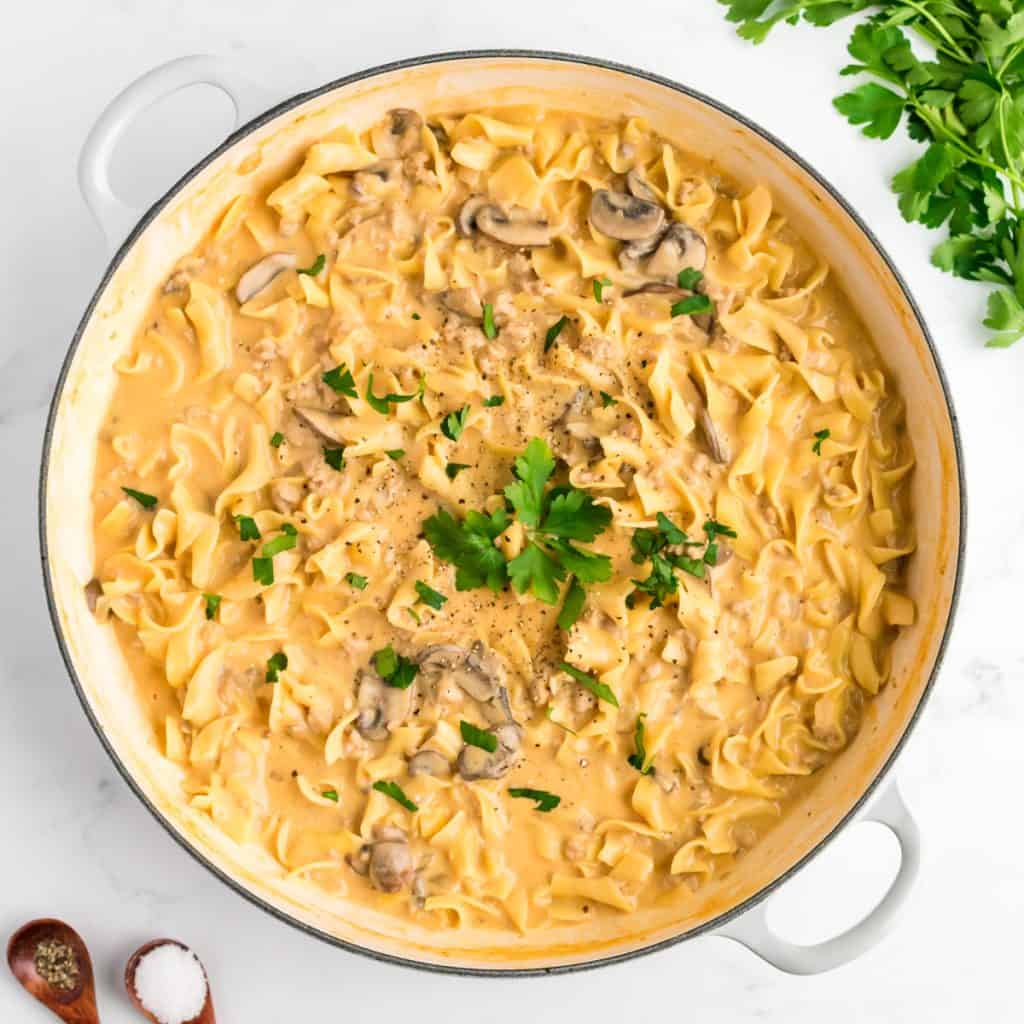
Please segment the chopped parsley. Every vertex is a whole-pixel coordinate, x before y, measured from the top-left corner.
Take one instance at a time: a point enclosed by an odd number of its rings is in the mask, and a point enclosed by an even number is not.
[[[574,575],[570,581],[557,621],[558,627],[564,630],[569,630],[578,619],[582,611],[585,601],[585,590]]]
[[[470,465],[456,462],[451,462],[446,465],[445,472],[449,479],[453,480],[457,477],[459,473],[466,469],[470,468]]]
[[[345,576],[345,580],[354,588],[360,591],[365,590],[369,582],[368,578],[354,572],[348,572]]]
[[[288,668],[288,657],[282,652],[276,652],[267,661],[266,666],[265,681],[268,683],[276,683],[279,678],[279,672]]]
[[[404,449],[392,449],[384,451],[388,458],[394,461],[398,461],[402,459],[406,453]]]
[[[499,330],[495,323],[493,305],[489,303],[483,305],[483,309],[482,328],[485,335],[490,341],[498,338]]]
[[[558,664],[558,668],[568,674],[580,685],[593,694],[599,699],[619,708],[619,703],[611,688],[597,680],[593,675],[586,673],[563,661]]]
[[[243,515],[239,515],[235,517],[239,531],[240,539],[244,541],[251,541],[261,539],[261,534],[254,518]]]
[[[647,757],[645,742],[645,723],[646,713],[641,713],[637,718],[634,733],[634,743],[635,751],[627,758],[627,762],[643,775],[649,775],[653,773],[653,767],[645,764]]]
[[[358,398],[355,381],[351,373],[343,363],[333,369],[322,374],[321,378],[323,382],[335,392],[350,398]]]
[[[382,793],[398,803],[404,808],[411,812],[418,812],[418,805],[406,796],[400,785],[392,781],[379,780],[373,783],[372,788],[376,791]]]
[[[713,308],[712,302],[708,296],[701,294],[694,294],[672,304],[670,312],[673,318],[684,315],[693,315],[711,312]]]
[[[339,793],[334,789],[324,789],[321,794],[322,797],[335,803],[338,803],[339,799]]]
[[[506,399],[504,395],[495,395],[484,399],[482,405],[488,408],[497,407],[503,405]]]
[[[458,441],[465,428],[471,407],[467,405],[446,415],[442,421],[441,426],[441,431],[444,436],[453,441]]]
[[[325,462],[333,469],[340,472],[344,468],[345,464],[344,453],[345,449],[341,447],[332,448],[323,446],[322,450]]]
[[[469,511],[464,520],[459,520],[443,509],[423,522],[424,534],[438,558],[456,566],[456,590],[464,591],[486,586],[494,592],[502,591],[507,581],[507,567],[504,555],[492,543],[509,525],[509,516],[502,507],[488,515],[474,510]]]
[[[222,596],[213,594],[203,593],[203,597],[205,605],[205,616],[207,620],[213,620],[218,610],[222,600]]]
[[[418,321],[422,319],[420,314],[415,312],[414,311],[411,315],[412,320]]]
[[[479,748],[489,753],[495,752],[498,744],[497,736],[490,732],[479,728],[471,723],[460,720],[460,731],[462,738],[465,743]]]
[[[593,293],[596,301],[599,303],[603,303],[603,290],[604,288],[612,285],[612,281],[607,278],[595,278],[593,281]]]
[[[419,668],[416,663],[395,652],[391,644],[373,654],[374,667],[387,685],[399,689],[408,689],[418,673]]]
[[[702,281],[704,276],[702,272],[695,268],[685,268],[678,273],[677,280],[678,287],[687,290],[694,290],[698,284]]]
[[[550,327],[546,330],[544,345],[544,352],[548,352],[555,343],[560,334],[569,321],[568,317],[564,315]]]
[[[512,797],[532,800],[536,802],[535,810],[546,813],[556,808],[561,802],[561,797],[544,790],[529,788],[517,787],[508,789],[508,794]]]
[[[421,378],[419,391],[409,394],[403,394],[389,393],[382,397],[375,396],[373,389],[373,374],[369,373],[365,397],[366,401],[374,410],[383,415],[388,415],[391,405],[404,403],[412,400],[422,395],[423,383]]]
[[[598,392],[601,399],[602,408],[606,408],[618,404],[618,400],[608,393],[602,390]]]
[[[274,582],[274,578],[273,560],[269,557],[254,557],[252,561],[253,575],[255,581],[265,586],[271,586]]]
[[[122,491],[128,496],[134,499],[140,505],[144,508],[149,509],[156,505],[158,500],[156,496],[128,487],[121,487]]]
[[[562,723],[557,721],[554,717],[554,709],[550,704],[546,708],[545,714],[549,721],[556,726],[573,735],[577,735],[577,731]]]
[[[271,558],[280,553],[294,548],[297,543],[297,529],[290,523],[285,523],[281,525],[282,534],[264,544],[261,552],[264,557]]]
[[[275,448],[279,448],[285,439],[283,434],[280,432],[275,432],[270,439],[270,445]]]
[[[321,252],[310,266],[306,268],[297,268],[296,273],[313,277],[318,276],[324,269],[326,261],[325,255]]]
[[[419,599],[422,603],[435,610],[440,610],[447,601],[447,597],[418,579],[414,586]]]
[[[812,445],[812,451],[819,456],[822,454],[822,445],[824,441],[830,438],[831,434],[830,429],[826,428],[814,433],[815,442]]]

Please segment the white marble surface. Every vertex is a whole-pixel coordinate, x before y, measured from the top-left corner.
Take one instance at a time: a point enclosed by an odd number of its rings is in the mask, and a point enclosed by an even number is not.
[[[1024,351],[986,352],[977,323],[983,292],[939,275],[928,265],[926,234],[901,223],[885,182],[903,157],[902,145],[862,141],[831,109],[846,31],[787,30],[758,50],[735,39],[713,0],[553,2],[549,0],[284,4],[241,0],[55,0],[6,8],[0,50],[4,145],[0,168],[0,309],[0,450],[3,462],[0,682],[5,696],[0,723],[0,892],[0,933],[40,913],[60,915],[79,926],[95,954],[104,1022],[132,1020],[118,981],[126,955],[155,935],[177,935],[199,949],[214,979],[222,1020],[294,1024],[324,1020],[533,1021],[652,1019],[659,1014],[714,1023],[750,1019],[798,1024],[807,1021],[1019,1021],[1019,921],[1024,910],[1024,827],[1019,793],[1024,764],[1024,634],[1019,606],[1024,574],[1024,479],[1019,472],[1024,419]],[[58,655],[45,610],[37,555],[36,486],[45,409],[69,339],[108,258],[75,188],[75,161],[85,133],[102,106],[126,82],[158,62],[193,52],[249,53],[265,70],[266,87],[281,97],[370,64],[430,51],[491,46],[553,48],[611,58],[663,73],[708,91],[777,133],[831,179],[881,236],[925,310],[954,388],[965,443],[971,512],[968,570],[959,619],[935,696],[897,771],[925,836],[925,860],[918,890],[898,929],[878,948],[847,968],[814,979],[782,976],[733,943],[711,938],[596,973],[542,980],[488,981],[436,977],[384,966],[332,949],[275,922],[214,881],[164,834],[115,773],[78,708]],[[776,918],[795,938],[814,939],[855,918],[895,870],[894,846],[879,829],[860,825],[777,898]],[[116,177],[127,195],[148,200],[226,131],[230,114],[224,97],[198,90],[166,104],[126,142]],[[0,981],[0,1021],[42,1020],[42,1014],[13,983]]]

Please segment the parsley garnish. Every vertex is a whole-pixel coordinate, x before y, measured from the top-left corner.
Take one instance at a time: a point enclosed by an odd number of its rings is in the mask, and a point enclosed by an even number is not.
[[[546,708],[545,714],[549,721],[550,721],[558,727],[573,735],[578,735],[577,731],[566,725],[554,719],[554,709],[550,704]]]
[[[466,469],[470,468],[470,464],[465,464],[454,462],[449,462],[444,469],[449,479],[453,480],[457,477],[459,473]]]
[[[417,580],[414,585],[420,601],[435,610],[440,610],[447,601],[447,597],[421,581]]]
[[[441,426],[441,431],[444,436],[453,441],[458,441],[465,428],[471,408],[467,405],[446,415],[442,421]]]
[[[373,783],[372,788],[376,791],[382,793],[397,802],[404,808],[412,812],[418,811],[418,805],[408,798],[402,789],[397,783],[390,781],[379,780]]]
[[[205,604],[205,616],[207,620],[213,620],[223,599],[220,595],[210,594],[203,593],[203,597]]]
[[[336,803],[339,801],[339,795],[337,791],[333,789],[324,789],[321,794],[322,797]]]
[[[871,11],[873,16],[854,28],[847,48],[854,61],[840,72],[871,77],[834,100],[834,107],[869,138],[888,139],[903,121],[912,140],[927,146],[919,157],[891,180],[904,219],[933,229],[948,228],[948,237],[932,251],[932,264],[958,277],[999,286],[989,296],[985,326],[995,332],[987,345],[1005,348],[1024,337],[1024,130],[1024,13],[1018,0],[790,0],[770,4],[762,0],[724,0],[743,37],[760,43],[780,20],[794,23],[801,17],[815,25],[829,25],[848,15]]]
[[[506,400],[504,395],[494,395],[483,400],[482,405],[488,408],[502,406]]]
[[[266,664],[266,668],[265,681],[269,683],[276,683],[279,678],[279,672],[286,669],[288,665],[288,657],[282,652],[277,652],[270,657]]]
[[[507,569],[505,557],[492,543],[509,524],[508,514],[501,507],[489,515],[471,510],[461,522],[443,509],[423,522],[424,534],[438,558],[456,566],[456,590],[463,591],[485,586],[498,593],[507,583]]]
[[[351,373],[343,363],[333,369],[322,374],[321,378],[323,382],[335,392],[350,398],[358,398],[355,381]]]
[[[595,300],[599,303],[603,303],[603,291],[604,287],[612,286],[612,281],[607,278],[595,278],[593,281],[593,292]]]
[[[415,312],[414,311],[411,315],[411,319],[418,321],[422,319],[420,314]]]
[[[254,557],[252,561],[253,575],[255,581],[265,586],[271,586],[274,582],[274,578],[273,560],[269,557]]]
[[[560,796],[551,793],[547,791],[537,789],[517,787],[508,789],[510,797],[529,799],[536,802],[535,810],[546,813],[554,809],[559,805],[561,800]]]
[[[404,449],[392,449],[384,451],[388,458],[394,461],[398,461],[403,458],[406,453]]]
[[[550,327],[546,330],[544,345],[544,352],[548,352],[555,343],[560,334],[569,321],[568,317],[564,315]]]
[[[812,451],[819,456],[822,454],[822,445],[825,440],[829,439],[831,435],[829,429],[827,428],[815,432],[813,436],[816,439],[812,445]]]
[[[354,572],[348,572],[344,579],[354,588],[360,591],[365,590],[369,582],[368,578]]]
[[[642,713],[637,717],[634,734],[634,742],[635,752],[627,758],[628,763],[643,775],[650,775],[653,771],[653,766],[644,766],[647,757],[645,743],[645,728],[644,721],[646,717],[646,713]]]
[[[156,505],[158,500],[156,496],[132,488],[122,487],[122,491],[128,496],[134,499],[140,505],[144,508],[149,509]]]
[[[243,515],[239,515],[235,517],[241,540],[246,541],[261,540],[261,534],[254,518]]]
[[[277,448],[283,443],[285,439],[283,434],[280,432],[275,432],[270,439],[270,443],[272,447]]]
[[[483,730],[468,722],[460,720],[460,732],[464,743],[480,748],[489,753],[495,752],[498,744],[497,737],[493,733]]]
[[[607,408],[614,405],[618,404],[618,400],[608,393],[603,390],[599,392],[603,408]]]
[[[412,400],[422,395],[423,382],[421,378],[419,391],[409,394],[403,394],[389,393],[382,397],[376,396],[373,391],[373,374],[369,373],[365,396],[366,401],[374,410],[383,415],[388,415],[391,405],[404,403]]]
[[[692,315],[710,312],[713,307],[709,297],[702,294],[695,294],[672,304],[670,312],[673,318],[683,315]]]
[[[596,679],[593,675],[586,673],[563,661],[559,663],[558,668],[568,674],[580,685],[593,694],[600,700],[619,708],[619,702],[610,687]]]
[[[418,673],[419,667],[416,663],[395,652],[391,644],[373,654],[374,667],[387,685],[399,689],[407,689],[413,681]]]
[[[322,450],[325,462],[333,469],[340,472],[344,468],[345,464],[344,453],[345,449],[342,447],[330,448],[324,446]]]
[[[557,625],[564,630],[568,630],[577,621],[585,603],[585,590],[574,575],[570,581],[562,606],[557,619]]]
[[[484,334],[489,340],[493,340],[498,337],[499,331],[495,323],[493,305],[489,303],[483,305],[482,329]]]
[[[312,265],[306,268],[297,268],[297,274],[306,275],[315,277],[323,271],[326,260],[326,256],[322,253],[317,256]]]
[[[685,268],[678,273],[677,280],[678,287],[684,289],[692,291],[702,281],[704,276],[702,272],[695,268]]]
[[[285,523],[281,525],[282,534],[264,544],[261,552],[264,557],[271,558],[278,554],[296,547],[297,541],[297,529],[290,523]]]

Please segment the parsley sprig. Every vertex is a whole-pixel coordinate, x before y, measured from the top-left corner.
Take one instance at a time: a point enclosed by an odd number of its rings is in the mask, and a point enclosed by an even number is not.
[[[855,61],[841,70],[842,75],[866,75],[869,79],[835,99],[836,109],[871,138],[888,139],[903,121],[911,138],[927,147],[921,156],[894,176],[892,183],[904,219],[936,229],[946,226],[949,236],[933,250],[932,264],[958,277],[998,286],[990,295],[984,325],[994,332],[987,345],[1006,348],[1024,337],[1024,13],[1016,0],[718,0],[729,8],[728,19],[739,24],[738,34],[758,44],[777,23],[802,20],[823,27],[855,13],[872,12],[869,20],[854,29],[847,49]],[[931,52],[923,59],[912,49],[910,32],[924,42]]]

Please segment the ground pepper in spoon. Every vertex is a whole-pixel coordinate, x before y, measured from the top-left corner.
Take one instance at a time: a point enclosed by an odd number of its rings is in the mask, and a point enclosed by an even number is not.
[[[181,943],[170,939],[159,939],[146,944],[133,954],[126,965],[125,982],[128,994],[139,1010],[154,1024],[215,1024],[215,1017],[206,973],[201,963],[192,951]]]
[[[87,948],[78,933],[64,922],[54,919],[37,919],[26,924],[11,936],[7,951],[8,964],[12,972],[26,990],[68,1024],[99,1024],[95,995],[92,965]]]

